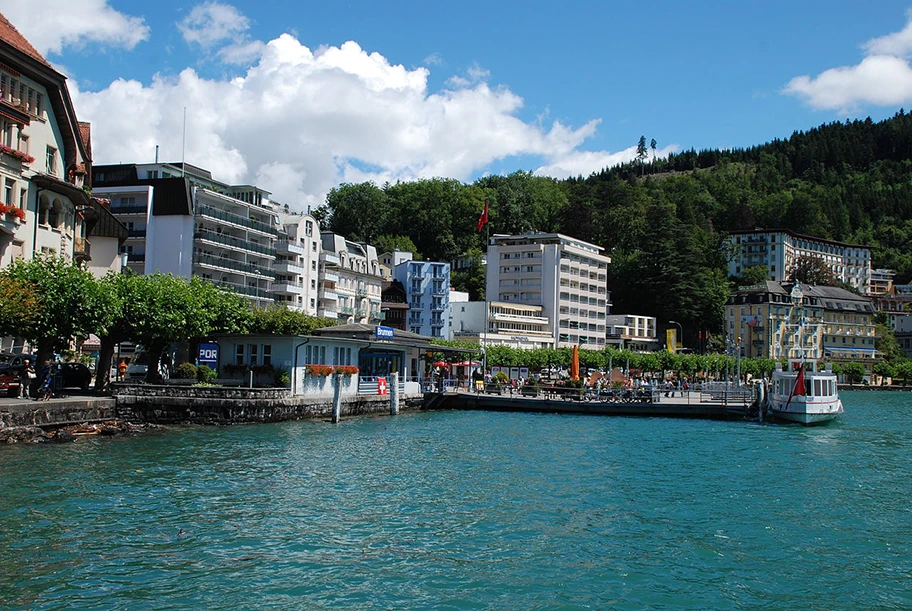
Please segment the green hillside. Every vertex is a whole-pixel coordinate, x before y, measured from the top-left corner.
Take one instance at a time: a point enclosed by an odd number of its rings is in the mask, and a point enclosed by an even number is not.
[[[743,229],[784,227],[817,237],[872,246],[874,266],[897,270],[897,282],[912,282],[912,116],[901,111],[889,120],[832,123],[748,149],[689,151],[606,169],[593,175],[560,181],[519,172],[506,176],[487,176],[467,185],[454,180],[434,179],[391,185],[347,184],[333,190],[318,213],[324,226],[349,238],[378,244],[412,244],[424,259],[448,261],[484,246],[484,233],[476,231],[476,220],[488,200],[491,233],[513,233],[531,229],[560,232],[603,246],[613,259],[609,276],[615,312],[633,312],[681,321],[686,329],[721,330],[722,308],[731,288],[727,273],[726,232]],[[457,279],[480,297],[478,279],[464,276]]]

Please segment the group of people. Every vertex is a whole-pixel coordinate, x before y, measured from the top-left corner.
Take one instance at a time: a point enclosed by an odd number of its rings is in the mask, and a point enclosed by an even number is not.
[[[50,387],[57,364],[47,361],[38,374],[29,359],[24,359],[23,364],[19,372],[19,399],[30,399],[33,385],[35,389],[35,399],[38,400],[38,389],[45,387]],[[51,393],[45,393],[43,399],[48,401]],[[34,384],[37,379],[39,384]]]

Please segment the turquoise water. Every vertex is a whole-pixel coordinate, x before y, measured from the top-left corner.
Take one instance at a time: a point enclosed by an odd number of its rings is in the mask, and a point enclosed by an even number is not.
[[[841,609],[912,609],[912,393],[843,393],[848,412],[839,421],[817,428],[733,422],[468,412],[425,413],[349,420],[338,425],[316,422],[231,427],[181,428],[162,435],[120,439],[87,438],[66,446],[0,446],[0,609]]]

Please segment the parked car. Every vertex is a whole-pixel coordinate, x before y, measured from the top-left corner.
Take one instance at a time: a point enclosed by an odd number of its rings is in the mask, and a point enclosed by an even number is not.
[[[29,359],[34,366],[35,360],[35,356],[30,354],[18,353],[0,353],[0,393],[4,392],[11,397],[19,396],[19,389],[20,373],[25,359]]]
[[[62,383],[60,388],[77,387],[83,390],[88,390],[92,379],[92,373],[86,365],[76,362],[66,362],[59,365],[58,373],[61,377]]]
[[[144,352],[138,352],[130,362],[126,370],[125,378],[129,380],[143,380],[146,378],[148,369],[148,353]],[[170,376],[170,368],[168,364],[169,359],[167,355],[163,355],[160,363],[159,372],[163,379],[168,379]]]

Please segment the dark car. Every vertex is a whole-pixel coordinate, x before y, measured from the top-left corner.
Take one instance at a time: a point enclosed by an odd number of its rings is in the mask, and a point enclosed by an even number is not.
[[[77,387],[83,390],[88,390],[93,375],[86,365],[76,362],[59,363],[58,374],[62,381],[60,388]]]

